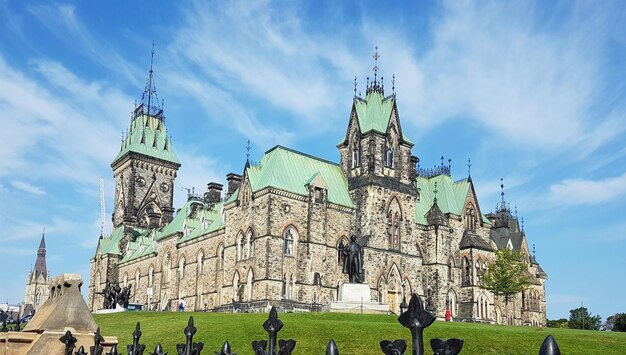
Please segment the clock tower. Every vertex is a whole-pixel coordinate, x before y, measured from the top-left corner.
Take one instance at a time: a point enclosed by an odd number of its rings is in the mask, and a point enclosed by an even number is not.
[[[159,100],[156,92],[151,61],[148,80],[140,102],[135,108],[132,114],[129,130],[122,140],[120,150],[111,165],[115,180],[115,193],[114,210],[112,219],[114,229],[122,224],[144,228],[157,228],[170,222],[174,216],[173,199],[174,183],[180,163],[171,145],[171,139],[167,133],[163,104]]]

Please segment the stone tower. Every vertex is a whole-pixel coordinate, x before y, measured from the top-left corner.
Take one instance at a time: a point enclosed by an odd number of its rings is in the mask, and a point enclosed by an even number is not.
[[[156,228],[168,223],[173,219],[173,200],[174,182],[180,163],[173,150],[170,138],[167,134],[162,102],[159,102],[155,87],[151,62],[148,80],[140,102],[133,111],[129,129],[121,144],[120,151],[111,164],[114,173],[115,183],[115,197],[113,217],[113,227],[115,228],[123,224],[145,228]]]
[[[24,304],[25,302],[25,308],[30,307],[30,311],[39,309],[39,307],[47,300],[50,291],[48,285],[51,282],[47,271],[46,260],[45,231],[43,232],[37,254],[37,258],[35,263],[35,267],[29,272],[29,276],[26,285]],[[28,314],[32,312],[22,312]]]
[[[354,202],[358,206],[352,231],[366,239],[361,241],[372,247],[402,251],[409,239],[412,216],[417,195],[415,184],[417,158],[412,155],[413,143],[403,134],[397,109],[395,93],[385,97],[383,77],[378,78],[377,60],[379,56],[375,53],[374,77],[372,81],[368,78],[365,98],[356,95],[356,78],[355,82],[355,93],[347,131],[345,137],[338,145],[341,159],[340,164],[348,180],[350,193]]]

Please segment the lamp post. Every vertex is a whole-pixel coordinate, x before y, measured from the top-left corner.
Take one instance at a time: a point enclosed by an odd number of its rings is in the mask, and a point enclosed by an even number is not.
[[[404,313],[407,308],[408,310],[408,305],[406,302],[405,292],[406,288],[406,280],[403,280],[401,284],[401,285],[403,292],[403,297],[400,306],[401,313]]]

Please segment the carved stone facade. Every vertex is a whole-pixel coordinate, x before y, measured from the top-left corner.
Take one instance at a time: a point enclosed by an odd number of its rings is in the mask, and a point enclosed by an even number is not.
[[[348,276],[341,273],[341,250],[355,234],[364,249],[365,281],[370,287],[372,300],[387,304],[391,312],[398,312],[403,297],[415,293],[424,297],[428,306],[441,318],[449,309],[453,319],[496,323],[546,325],[545,288],[546,275],[529,252],[525,234],[504,204],[493,214],[482,214],[470,176],[454,182],[444,166],[435,173],[420,174],[416,166],[419,159],[412,153],[413,143],[403,134],[394,94],[385,98],[383,88],[375,79],[368,87],[366,98],[355,97],[345,137],[339,145],[340,163],[336,164],[280,146],[270,149],[259,164],[251,166],[247,161],[242,175],[229,173],[227,191],[222,197],[220,184],[210,183],[203,197],[190,193],[188,201],[174,216],[170,214],[173,186],[179,164],[176,159],[141,154],[141,141],[136,149],[119,156],[112,165],[117,183],[113,234],[100,239],[91,267],[88,305],[94,310],[102,307],[101,291],[107,280],[133,286],[132,300],[155,310],[175,310],[182,300],[189,310],[231,310],[239,308],[258,310],[269,304],[307,309],[336,300],[339,285],[346,282]],[[523,253],[534,282],[529,290],[510,299],[506,310],[504,300],[479,287],[481,274],[494,257],[494,251],[507,246]],[[152,125],[152,116],[141,118],[139,125]],[[167,183],[168,191],[158,188]],[[159,210],[158,218],[150,213]]]

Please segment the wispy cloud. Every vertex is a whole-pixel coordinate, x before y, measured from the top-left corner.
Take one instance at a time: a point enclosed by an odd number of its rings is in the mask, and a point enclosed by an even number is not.
[[[0,139],[4,142],[0,147],[0,175],[21,176],[28,176],[33,178],[62,179],[91,183],[97,180],[98,170],[107,165],[117,148],[110,143],[119,141],[120,127],[124,126],[124,117],[128,115],[130,98],[113,88],[109,87],[105,88],[100,83],[83,81],[58,63],[46,61],[33,61],[31,67],[39,76],[9,67],[0,56],[0,115],[7,118],[3,123],[4,128],[0,133]]]
[[[138,75],[139,71],[136,66],[130,63],[104,39],[93,35],[76,14],[76,7],[71,5],[53,4],[48,5],[43,5],[29,6],[28,8],[31,14],[37,18],[47,29],[59,39],[64,42],[77,53],[85,56],[94,62],[106,68],[112,72],[119,73],[135,85],[140,85],[143,79]]]
[[[596,204],[613,201],[626,194],[626,173],[619,176],[596,180],[578,179],[567,179],[550,186],[548,199],[552,202],[561,206],[566,205],[571,206]]]
[[[12,179],[11,184],[14,188],[33,194],[38,195],[45,195],[46,193],[44,190],[27,182],[23,181],[13,180]]]
[[[525,2],[489,2],[449,1],[444,4],[443,16],[433,24],[434,43],[420,62],[420,68],[424,75],[422,86],[414,93],[418,124],[428,126],[443,119],[458,118],[477,120],[505,141],[528,150],[541,150],[562,151],[572,149],[579,154],[587,154],[613,139],[624,130],[624,111],[619,115],[593,110],[604,99],[599,93],[607,84],[604,70],[606,49],[610,44],[608,35],[616,22],[611,13],[592,6],[579,6],[570,11],[561,11],[557,14],[562,21],[558,23],[544,23],[546,15],[539,17],[533,4]]]

